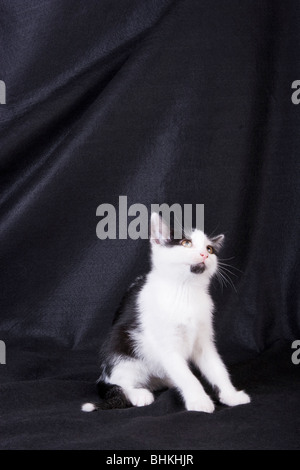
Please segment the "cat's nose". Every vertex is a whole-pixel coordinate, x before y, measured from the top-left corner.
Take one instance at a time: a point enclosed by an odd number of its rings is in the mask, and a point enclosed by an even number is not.
[[[207,257],[208,259],[208,255],[201,253],[200,252],[200,256],[204,257],[203,258],[203,262]]]

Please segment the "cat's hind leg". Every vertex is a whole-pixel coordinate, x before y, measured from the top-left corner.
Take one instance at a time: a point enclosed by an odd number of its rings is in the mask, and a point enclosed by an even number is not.
[[[123,359],[115,365],[109,378],[109,382],[117,385],[121,387],[126,397],[132,405],[137,407],[149,405],[154,401],[154,395],[145,387],[148,381],[148,374],[145,365],[141,361],[134,359]]]
[[[129,389],[124,389],[125,394],[130,402],[131,402],[133,406],[137,406],[138,407],[150,405],[154,400],[154,395],[148,390],[144,388],[131,388],[133,389],[127,388]]]

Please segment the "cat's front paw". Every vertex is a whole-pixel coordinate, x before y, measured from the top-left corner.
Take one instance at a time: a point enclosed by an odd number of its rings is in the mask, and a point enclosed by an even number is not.
[[[215,407],[213,402],[210,398],[208,395],[192,400],[187,400],[186,403],[186,407],[188,411],[195,411],[209,413],[213,413]]]
[[[251,400],[249,396],[243,391],[238,391],[234,390],[229,393],[221,393],[219,398],[221,403],[222,403],[229,406],[235,406],[250,403]]]

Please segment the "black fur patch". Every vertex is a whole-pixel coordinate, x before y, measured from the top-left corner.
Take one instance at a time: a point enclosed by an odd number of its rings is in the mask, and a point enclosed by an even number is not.
[[[198,263],[200,264],[193,265],[190,267],[190,271],[195,274],[200,274],[204,272],[206,268],[205,269],[205,264],[203,263]]]
[[[135,331],[139,328],[138,319],[138,308],[137,303],[138,295],[146,282],[146,276],[139,276],[126,292],[114,317],[112,330],[110,338],[110,352],[113,354],[131,357],[135,357],[135,351],[134,342],[131,335],[131,332]]]
[[[215,254],[218,254],[221,249],[223,244],[224,236],[222,233],[221,235],[220,235],[210,238],[210,243],[213,247],[215,251]]]
[[[136,308],[136,303],[139,292],[140,292],[145,284],[146,280],[146,275],[142,276],[138,276],[130,286],[125,293],[116,312],[112,323],[113,325],[117,324],[121,317],[124,318],[124,315],[131,316],[128,310],[128,302],[130,306]]]
[[[184,239],[175,239],[171,238],[171,239],[165,241],[164,246],[164,247],[171,248],[175,246],[179,246],[181,241]]]
[[[182,240],[185,238],[183,233],[183,238],[177,239],[174,238],[174,229],[170,229],[170,239],[166,240],[164,244],[164,247],[169,247],[171,248],[175,246],[179,246]]]
[[[126,397],[121,387],[111,384],[106,383],[103,381],[99,381],[97,384],[97,388],[100,398],[104,401],[94,404],[96,410],[119,409],[130,407],[132,406],[128,399]]]
[[[115,314],[113,321],[112,329],[109,336],[103,346],[100,353],[100,358],[101,370],[100,377],[110,376],[114,365],[116,356],[120,356],[132,358],[136,357],[134,340],[133,340],[130,332],[137,331],[139,327],[138,320],[138,310],[137,301],[138,295],[146,281],[146,276],[139,276],[129,288],[122,299],[120,305]]]
[[[138,296],[146,281],[146,276],[139,276],[129,288],[122,299],[120,305],[115,314],[111,332],[100,353],[101,368],[100,379],[96,386],[100,397],[103,401],[94,405],[96,409],[104,409],[125,408],[131,406],[124,393],[121,387],[115,384],[106,383],[105,378],[110,376],[115,363],[116,357],[132,358],[136,357],[134,341],[130,333],[139,329],[138,317],[138,309],[137,302]]]

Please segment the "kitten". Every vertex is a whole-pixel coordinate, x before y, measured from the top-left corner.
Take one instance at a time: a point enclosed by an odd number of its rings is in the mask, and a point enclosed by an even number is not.
[[[97,385],[99,394],[103,401],[97,404],[87,403],[82,406],[82,411],[91,411],[99,409],[123,408],[129,406],[143,406],[151,404],[154,400],[153,391],[167,387],[176,387],[184,401],[186,409],[210,413],[214,412],[214,404],[189,366],[190,361],[197,367],[217,391],[221,403],[231,406],[249,403],[251,398],[243,391],[237,391],[232,384],[227,371],[215,347],[213,329],[213,302],[208,290],[211,279],[217,271],[217,255],[225,236],[220,235],[210,239],[200,230],[194,230],[185,238],[179,241],[173,238],[166,224],[158,214],[152,213],[151,221],[152,268],[148,275],[137,278],[125,295],[115,316],[110,336],[103,349],[101,372]]]

